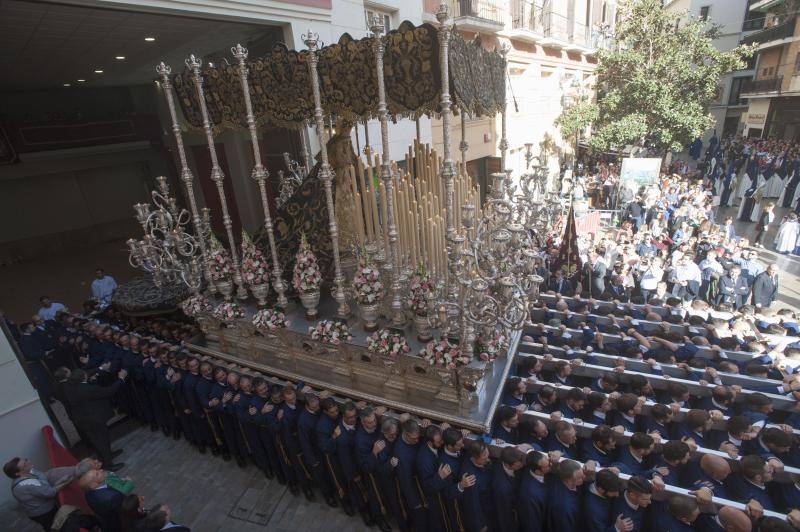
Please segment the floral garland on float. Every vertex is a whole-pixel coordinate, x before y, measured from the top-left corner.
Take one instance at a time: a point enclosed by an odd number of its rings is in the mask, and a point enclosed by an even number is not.
[[[210,312],[213,308],[207,297],[201,294],[197,294],[190,297],[182,302],[180,306],[185,315],[190,317],[194,317],[204,312]]]
[[[262,252],[243,229],[242,234],[241,252],[242,254],[242,277],[258,301],[259,307],[262,308],[266,305],[266,300],[269,289],[269,280],[270,274],[266,260]]]
[[[306,320],[315,319],[318,314],[317,305],[318,307],[320,296],[320,288],[322,281],[322,275],[315,255],[304,233],[301,236],[301,241],[297,252],[295,256],[295,263],[293,273],[293,285],[299,295],[301,302],[306,310]]]
[[[213,311],[213,314],[216,318],[225,323],[231,323],[237,319],[245,318],[245,311],[243,307],[237,303],[233,302],[223,302],[216,306]]]
[[[312,340],[316,340],[331,345],[339,345],[344,341],[354,338],[346,324],[338,320],[323,320],[318,322],[315,326],[309,328],[309,333]]]
[[[230,301],[233,293],[233,284],[232,280],[233,274],[233,265],[230,257],[227,251],[221,244],[217,238],[212,234],[210,238],[209,269],[213,283],[224,297],[226,301]]]
[[[417,333],[417,337],[419,341],[424,342],[430,341],[432,337],[430,324],[428,318],[428,302],[430,295],[434,293],[435,287],[431,276],[421,263],[409,281],[409,290],[406,302],[407,307],[414,312],[414,322]]]
[[[394,359],[398,356],[406,354],[411,350],[404,336],[400,333],[393,330],[384,328],[375,332],[367,338],[367,348],[369,352],[390,357]]]
[[[463,353],[458,345],[451,343],[447,338],[441,338],[438,340],[433,340],[427,343],[425,347],[419,351],[419,355],[431,366],[439,368],[452,369],[469,364],[471,361],[469,357]]]
[[[286,328],[290,326],[290,321],[286,319],[286,317],[284,313],[278,310],[272,309],[261,309],[253,316],[252,323],[259,331],[273,331],[280,328]]]
[[[480,360],[486,362],[494,360],[501,353],[508,348],[508,344],[506,336],[500,330],[493,330],[491,334],[487,335],[481,332],[476,339],[476,354]]]
[[[364,258],[360,260],[353,279],[352,285],[356,293],[356,298],[359,305],[364,323],[364,331],[371,332],[377,330],[378,308],[385,295],[385,289],[383,284],[380,279],[380,272],[371,262],[368,255],[365,253]]]

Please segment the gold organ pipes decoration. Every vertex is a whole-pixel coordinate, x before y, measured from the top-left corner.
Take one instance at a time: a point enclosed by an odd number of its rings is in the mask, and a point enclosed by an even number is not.
[[[338,305],[337,313],[340,318],[347,318],[349,310],[344,290],[344,279],[341,269],[338,236],[338,229],[334,207],[332,182],[335,177],[329,163],[325,137],[325,126],[322,109],[318,65],[319,58],[317,54],[317,49],[319,41],[319,35],[310,30],[301,38],[309,51],[308,60],[315,106],[314,114],[318,139],[320,146],[320,169],[318,174],[324,185],[327,203],[329,219],[329,229],[332,246],[334,265],[334,280],[335,286],[333,296]]]
[[[161,78],[162,86],[167,102],[172,125],[172,129],[176,143],[181,169],[181,179],[185,186],[192,216],[192,224],[196,240],[202,256],[203,272],[209,291],[214,294],[216,288],[213,282],[209,266],[209,260],[206,241],[210,232],[206,209],[203,210],[204,217],[201,218],[194,191],[194,177],[188,165],[180,126],[178,122],[176,107],[172,91],[173,87],[170,77],[171,67],[162,62],[156,66],[156,71]]]
[[[385,200],[384,220],[386,224],[385,231],[389,247],[384,249],[386,264],[386,269],[390,277],[392,320],[395,327],[402,327],[405,322],[400,286],[401,266],[397,246],[398,236],[395,211],[397,199],[393,179],[393,175],[389,152],[390,148],[389,143],[388,123],[384,74],[384,45],[382,39],[384,27],[381,15],[374,14],[370,23],[370,29],[373,34],[373,50],[375,55],[378,92],[378,115],[380,123],[382,152],[380,177],[382,182],[382,190]]]
[[[240,44],[235,46],[231,48],[232,53],[239,63],[239,74],[244,97],[247,122],[251,141],[254,160],[254,165],[251,175],[258,185],[264,216],[264,222],[268,237],[271,252],[273,267],[273,286],[277,294],[277,305],[284,309],[289,305],[285,294],[286,288],[282,277],[283,273],[278,256],[272,221],[265,184],[268,174],[262,163],[256,125],[253,111],[248,78],[249,72],[246,63],[249,51]],[[300,138],[304,140],[304,132],[301,132]],[[303,140],[303,147],[305,152],[305,141]]]
[[[229,214],[224,186],[224,175],[218,161],[213,134],[206,102],[202,75],[200,68],[202,64],[201,59],[192,54],[185,62],[187,66],[193,73],[193,79],[197,93],[203,120],[203,125],[209,150],[212,165],[211,172],[211,179],[215,182],[220,199],[223,222],[228,237],[231,257],[234,269],[233,276],[234,282],[237,286],[237,298],[242,299],[247,299],[247,290],[242,278],[239,259],[238,248],[233,234],[232,221]]]

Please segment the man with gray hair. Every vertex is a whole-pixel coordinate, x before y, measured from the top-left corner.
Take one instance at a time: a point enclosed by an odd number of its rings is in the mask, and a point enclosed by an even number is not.
[[[54,468],[46,472],[38,471],[29,459],[15,457],[4,464],[4,473],[13,480],[11,488],[12,494],[22,507],[29,518],[40,525],[48,532],[59,509],[57,493],[75,478],[75,467]]]

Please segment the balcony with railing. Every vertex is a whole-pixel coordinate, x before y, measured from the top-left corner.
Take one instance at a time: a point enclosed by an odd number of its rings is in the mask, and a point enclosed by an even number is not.
[[[501,0],[450,0],[449,5],[451,14],[457,27],[461,29],[473,31],[499,31],[503,29],[505,25],[505,13],[504,2]]]
[[[777,76],[777,77],[758,79],[749,79],[742,82],[740,95],[743,97],[747,97],[748,95],[767,94],[780,94],[783,81],[783,76]]]
[[[769,48],[767,47],[783,44],[784,39],[788,39],[793,37],[795,32],[796,17],[792,16],[782,23],[770,27],[749,35],[742,39],[742,44],[758,44],[760,49]]]

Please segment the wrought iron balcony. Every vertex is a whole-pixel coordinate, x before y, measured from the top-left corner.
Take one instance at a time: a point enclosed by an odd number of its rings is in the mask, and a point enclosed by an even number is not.
[[[504,24],[504,9],[501,1],[497,0],[450,0],[451,13],[456,23],[463,26],[462,21],[459,21],[460,18],[471,19],[497,26],[501,28]]]
[[[742,84],[740,94],[745,95],[745,94],[768,93],[775,92],[780,93],[784,77],[780,76],[778,77],[759,79],[751,79],[745,80]]]
[[[792,37],[794,34],[796,17],[791,17],[782,23],[768,28],[752,34],[742,39],[742,44],[751,44],[755,43],[762,44]]]

